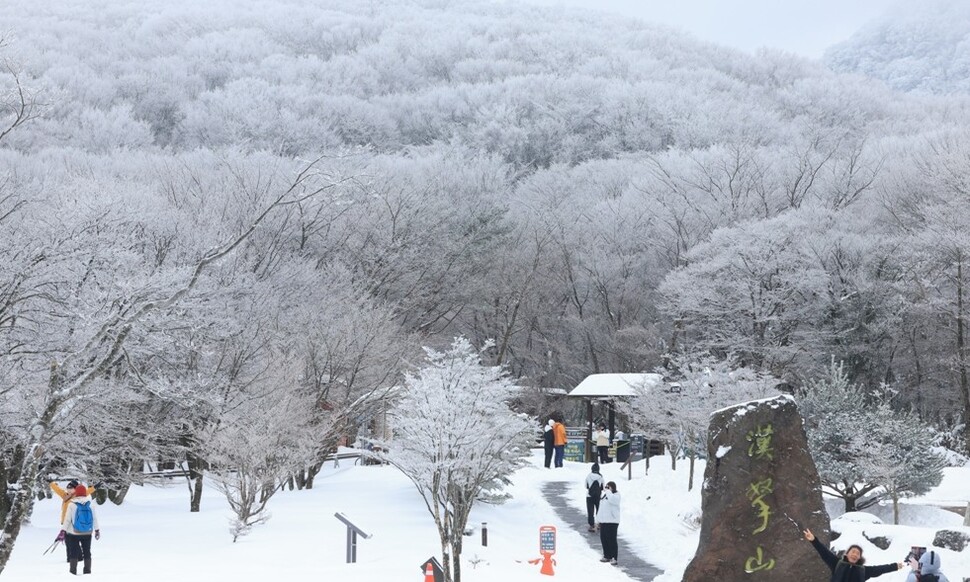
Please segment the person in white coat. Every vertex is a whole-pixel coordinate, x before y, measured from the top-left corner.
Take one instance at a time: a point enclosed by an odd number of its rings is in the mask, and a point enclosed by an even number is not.
[[[100,528],[91,498],[83,485],[78,485],[75,489],[75,496],[71,498],[61,525],[61,533],[68,551],[70,573],[76,575],[78,562],[83,560],[83,574],[90,574],[92,566],[91,549],[92,534],[95,539],[100,539]]]
[[[933,549],[922,553],[918,560],[914,557],[909,560],[909,564],[912,570],[907,577],[906,582],[948,582],[947,577],[940,571],[941,563],[939,555]]]
[[[620,497],[615,482],[611,481],[606,484],[601,497],[599,508],[597,514],[597,522],[599,526],[601,542],[604,554],[600,561],[616,565],[618,557],[618,527],[620,520]]]

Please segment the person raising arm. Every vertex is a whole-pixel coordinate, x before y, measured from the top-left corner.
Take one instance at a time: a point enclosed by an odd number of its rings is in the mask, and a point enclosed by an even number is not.
[[[809,529],[805,529],[803,533],[806,540],[812,543],[818,554],[832,572],[831,582],[861,582],[891,572],[897,571],[904,566],[901,562],[865,567],[861,546],[852,544],[841,559],[837,556],[825,545],[820,542]]]

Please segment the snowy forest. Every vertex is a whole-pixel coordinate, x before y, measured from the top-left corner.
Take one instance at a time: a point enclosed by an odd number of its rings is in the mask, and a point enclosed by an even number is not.
[[[285,0],[146,3],[116,0],[66,0],[52,4],[7,0],[0,28],[0,476],[4,536],[13,538],[46,475],[81,469],[111,483],[114,497],[139,478],[144,462],[180,462],[189,469],[191,506],[200,504],[203,474],[239,480],[246,466],[305,488],[341,439],[370,435],[427,346],[441,350],[463,337],[517,381],[516,410],[539,417],[564,409],[549,391],[572,388],[590,373],[676,371],[686,357],[724,363],[769,377],[784,390],[807,390],[839,365],[839,378],[938,428],[944,445],[967,453],[970,412],[970,102],[960,87],[909,93],[868,77],[851,55],[887,35],[839,45],[824,63],[766,49],[753,56],[633,20],[477,0]]]

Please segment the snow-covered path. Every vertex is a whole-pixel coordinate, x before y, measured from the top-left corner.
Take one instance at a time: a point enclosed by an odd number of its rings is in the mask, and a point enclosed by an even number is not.
[[[586,515],[572,506],[566,498],[574,492],[570,490],[572,483],[561,481],[551,481],[544,484],[543,492],[547,500],[559,518],[573,529],[585,536],[590,546],[597,551],[601,551],[601,547],[598,534],[588,532]],[[619,551],[618,567],[632,579],[647,582],[662,574],[660,570],[641,559],[633,546],[625,540],[622,534],[623,522],[621,521],[618,539]],[[610,568],[609,564],[601,564],[602,568]]]

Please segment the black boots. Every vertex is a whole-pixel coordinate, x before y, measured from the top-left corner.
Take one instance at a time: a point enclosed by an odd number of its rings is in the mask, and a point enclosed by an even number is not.
[[[83,574],[91,574],[91,566],[92,562],[90,557],[83,560]],[[70,574],[77,575],[78,560],[74,559],[69,560],[70,568]]]

